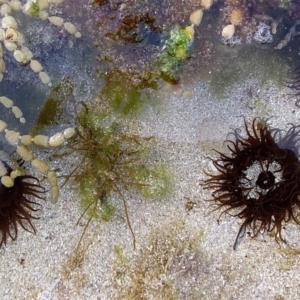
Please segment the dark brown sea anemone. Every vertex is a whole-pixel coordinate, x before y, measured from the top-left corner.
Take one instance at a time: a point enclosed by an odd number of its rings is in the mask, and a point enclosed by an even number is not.
[[[18,232],[18,225],[22,227],[25,230],[32,233],[36,233],[35,227],[33,226],[32,219],[39,219],[31,213],[38,211],[40,204],[31,200],[32,197],[43,199],[42,194],[46,192],[39,183],[38,179],[29,175],[22,175],[14,178],[14,185],[11,187],[6,187],[0,181],[0,231],[2,236],[0,238],[0,247],[7,242],[9,236],[12,240],[16,240]],[[10,167],[6,167],[8,171],[7,175],[9,175],[12,171]],[[36,181],[38,183],[31,183],[32,180]]]
[[[234,244],[235,251],[247,228],[251,231],[250,236],[255,237],[260,233],[275,231],[275,240],[285,242],[282,236],[282,223],[292,220],[299,224],[297,209],[300,205],[300,163],[298,157],[297,143],[300,138],[300,126],[291,125],[285,136],[280,129],[269,129],[265,122],[260,122],[254,118],[251,131],[245,122],[246,137],[242,137],[237,130],[231,132],[235,139],[226,141],[230,154],[226,154],[216,151],[220,157],[211,160],[218,171],[217,175],[207,174],[210,178],[204,181],[204,188],[214,189],[212,202],[223,210],[220,216],[224,213],[244,219]]]

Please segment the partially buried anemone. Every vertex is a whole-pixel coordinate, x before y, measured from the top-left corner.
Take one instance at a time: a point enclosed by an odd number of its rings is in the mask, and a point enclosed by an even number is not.
[[[286,243],[282,236],[283,223],[292,220],[299,224],[298,214],[297,210],[300,206],[300,165],[297,146],[300,136],[300,126],[291,125],[285,136],[282,130],[269,128],[265,122],[254,119],[252,125],[252,131],[245,122],[246,137],[242,137],[238,130],[231,132],[235,139],[226,141],[230,154],[226,154],[216,151],[220,156],[216,159],[212,159],[213,164],[218,171],[218,174],[207,174],[210,178],[204,181],[204,189],[214,189],[212,201],[216,204],[218,208],[224,209],[220,216],[224,213],[244,219],[234,244],[235,251],[247,229],[251,229],[250,236],[255,238],[260,233],[274,231],[276,242],[282,241]]]
[[[32,233],[37,233],[31,219],[39,219],[32,214],[39,210],[40,204],[32,200],[31,197],[35,198],[44,199],[43,194],[45,193],[45,189],[40,185],[38,179],[30,175],[23,175],[21,167],[17,172],[12,170],[7,164],[5,164],[7,171],[6,176],[2,176],[0,186],[0,230],[1,234],[0,241],[0,247],[7,242],[9,236],[12,240],[16,240],[18,233],[18,226],[21,226],[25,230]],[[7,183],[2,179],[9,176],[14,177],[12,185]],[[31,181],[37,182],[35,184]]]

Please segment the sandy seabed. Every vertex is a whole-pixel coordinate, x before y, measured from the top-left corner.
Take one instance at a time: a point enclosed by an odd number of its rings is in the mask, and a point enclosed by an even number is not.
[[[10,241],[0,249],[0,299],[77,300],[85,299],[174,300],[230,299],[245,300],[259,299],[268,300],[299,299],[300,259],[299,252],[277,244],[272,234],[261,235],[253,239],[245,236],[237,251],[233,251],[233,244],[243,220],[223,215],[218,223],[219,211],[212,212],[207,200],[211,198],[211,190],[203,190],[200,183],[205,177],[204,170],[211,170],[210,158],[216,157],[212,149],[227,151],[223,142],[232,129],[243,128],[244,116],[250,124],[255,117],[266,118],[273,117],[268,121],[274,128],[287,129],[287,123],[299,124],[300,111],[287,95],[290,91],[286,88],[278,88],[271,80],[262,86],[258,79],[250,75],[246,80],[228,88],[222,100],[216,98],[206,83],[199,79],[188,80],[176,87],[167,86],[154,93],[160,104],[144,111],[128,125],[141,136],[154,136],[157,159],[168,167],[173,178],[173,190],[166,200],[145,200],[136,192],[124,191],[132,225],[136,238],[136,249],[133,249],[132,238],[124,216],[122,204],[118,199],[112,199],[117,209],[117,213],[110,222],[92,222],[84,237],[80,251],[75,251],[85,223],[76,224],[81,213],[78,190],[69,184],[63,189],[58,204],[53,206],[47,200],[39,214],[40,219],[33,222],[37,230],[36,236],[20,229],[17,241]],[[299,227],[294,224],[287,224],[282,233],[292,247],[300,250]],[[51,168],[59,167],[59,162],[52,162]],[[65,160],[66,173],[71,161]]]
[[[0,285],[1,299],[209,299],[299,299],[299,270],[300,258],[297,252],[277,244],[271,235],[261,235],[254,239],[245,237],[236,252],[232,247],[242,220],[224,215],[218,224],[219,211],[213,212],[205,200],[210,199],[210,191],[201,189],[200,181],[206,178],[203,170],[211,167],[209,157],[214,157],[213,149],[226,151],[223,142],[232,128],[243,127],[243,115],[249,123],[255,117],[276,117],[269,120],[271,126],[286,129],[288,123],[298,124],[299,111],[288,97],[286,88],[278,89],[271,81],[261,88],[256,88],[260,84],[254,79],[250,79],[241,84],[231,87],[221,101],[217,100],[203,83],[197,82],[190,87],[161,89],[156,95],[161,101],[161,106],[142,112],[132,126],[141,136],[154,136],[157,159],[167,165],[173,177],[173,193],[165,200],[144,200],[135,192],[125,192],[131,221],[137,240],[137,246],[134,251],[130,232],[124,219],[122,205],[116,201],[118,213],[110,222],[93,222],[85,235],[81,251],[74,252],[85,222],[78,226],[75,225],[81,213],[78,204],[78,191],[69,186],[62,190],[59,202],[55,207],[46,201],[35,225],[38,233],[34,236],[20,229],[18,239],[15,243],[10,241],[0,251]],[[283,235],[293,247],[300,249],[299,228],[294,224],[286,224]],[[253,92],[252,98],[245,92],[250,85]],[[260,105],[254,105],[254,99],[260,99]],[[188,210],[186,205],[193,202],[192,209]],[[191,97],[184,97],[186,89]]]

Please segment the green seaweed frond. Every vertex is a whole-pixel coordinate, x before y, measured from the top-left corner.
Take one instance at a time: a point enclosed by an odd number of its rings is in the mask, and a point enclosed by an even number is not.
[[[151,137],[145,138],[123,132],[115,123],[105,127],[100,117],[103,115],[96,109],[90,109],[84,103],[82,108],[78,114],[76,135],[68,144],[69,154],[76,152],[81,158],[78,164],[69,175],[62,176],[66,179],[63,185],[71,179],[78,184],[81,195],[81,204],[83,208],[83,212],[78,222],[79,222],[85,214],[88,218],[87,227],[93,218],[102,219],[106,221],[110,220],[115,211],[112,199],[120,200],[123,206],[127,223],[133,237],[133,243],[135,246],[135,238],[130,221],[126,200],[123,192],[134,188],[147,198],[160,198],[166,195],[170,185],[170,180],[166,170],[161,166],[149,168],[144,161],[144,156],[147,152],[147,145]]]

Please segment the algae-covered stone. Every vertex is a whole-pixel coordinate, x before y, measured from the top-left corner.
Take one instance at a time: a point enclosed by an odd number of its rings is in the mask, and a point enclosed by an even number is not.
[[[190,57],[194,34],[193,27],[189,26],[185,28],[179,26],[175,26],[170,32],[164,44],[162,51],[158,56],[157,59],[162,77],[164,80],[172,82],[177,82],[179,79],[179,72],[182,64]]]

